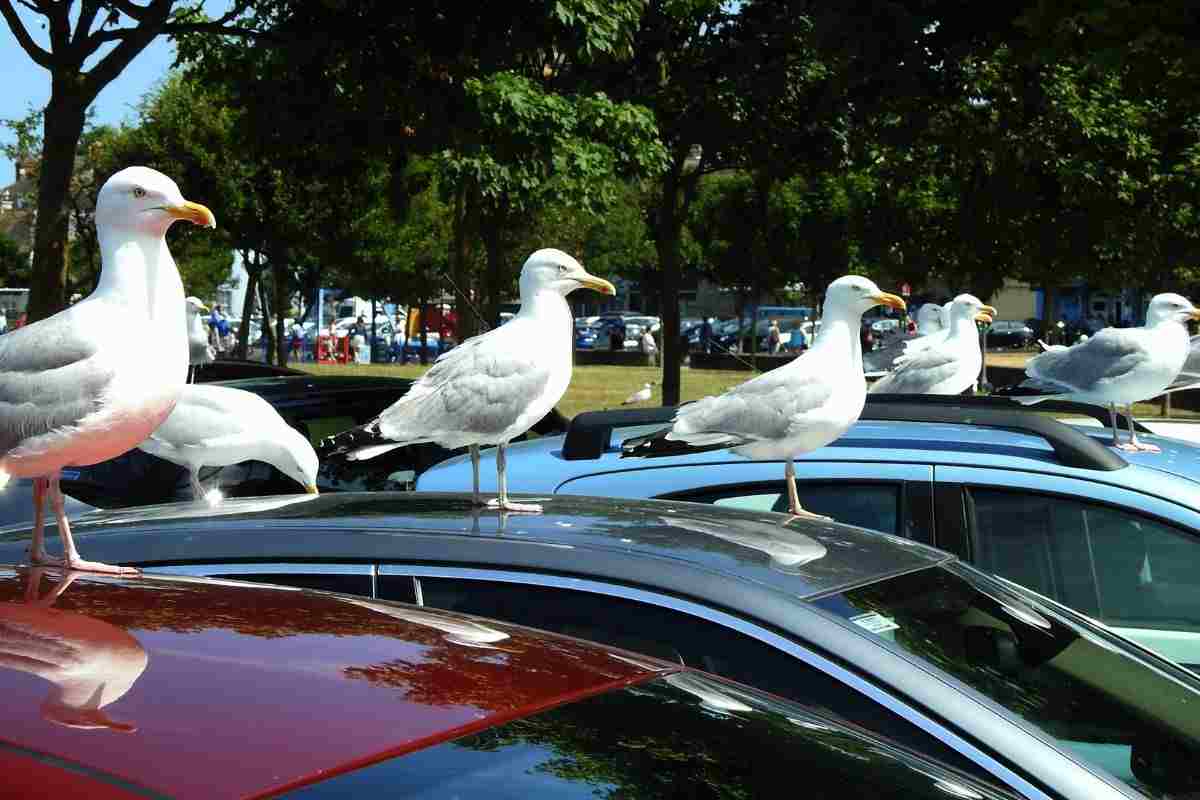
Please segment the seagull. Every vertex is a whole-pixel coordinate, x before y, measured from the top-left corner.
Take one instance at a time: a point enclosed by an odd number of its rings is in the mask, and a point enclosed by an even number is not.
[[[651,399],[652,394],[651,383],[644,383],[642,388],[632,394],[623,401],[621,405],[629,405],[647,401]]]
[[[169,417],[144,441],[138,445],[138,449],[188,469],[195,501],[203,499],[204,492],[199,480],[200,467],[219,467],[251,460],[268,463],[303,486],[308,494],[317,494],[316,478],[318,469],[317,454],[306,437],[286,423],[273,406],[257,394],[236,388],[209,384],[190,384],[185,387]]]
[[[897,359],[904,355],[912,345],[918,349],[930,343],[934,337],[944,333],[949,327],[949,303],[942,305],[934,303],[925,303],[917,312],[917,330],[915,335],[905,335],[898,337],[884,346],[864,354],[864,369],[866,373],[875,374],[887,372],[895,367]]]
[[[795,483],[794,456],[825,446],[839,437],[858,419],[865,403],[866,385],[863,371],[859,329],[863,313],[878,304],[905,311],[903,298],[881,291],[873,282],[861,276],[843,276],[829,285],[823,307],[821,335],[810,349],[786,365],[760,375],[716,397],[711,396],[680,407],[665,439],[697,446],[727,445],[733,453],[757,459],[784,459],[790,511],[795,516],[819,517],[801,508]]]
[[[1087,340],[1070,346],[1052,346],[1026,363],[1027,379],[1020,386],[1042,390],[1047,394],[1013,397],[1018,402],[1028,406],[1049,399],[1061,399],[1108,406],[1113,430],[1113,446],[1122,450],[1160,452],[1156,445],[1139,443],[1132,425],[1132,403],[1160,395],[1178,378],[1190,353],[1186,321],[1200,319],[1200,311],[1186,298],[1173,293],[1155,295],[1150,302],[1145,326],[1134,328],[1104,328]],[[1131,440],[1123,443],[1119,440],[1116,413],[1118,404],[1127,406]]]
[[[189,356],[189,364],[193,367],[214,362],[216,356],[216,351],[209,343],[209,339],[200,314],[209,310],[204,303],[194,296],[188,296],[185,301],[186,322],[188,334]]]
[[[87,298],[48,318],[24,326],[0,338],[0,472],[5,476],[34,478],[34,524],[29,554],[33,564],[55,564],[78,570],[131,574],[137,570],[82,560],[77,551],[65,512],[59,477],[62,467],[91,465],[120,455],[135,447],[168,417],[187,379],[188,352],[183,285],[164,238],[169,225],[180,219],[215,228],[215,219],[207,207],[184,200],[176,184],[165,175],[144,167],[129,167],[110,177],[98,194],[95,216],[103,266],[97,287]],[[49,556],[44,543],[44,504],[48,495],[54,511],[63,548],[62,559]]]
[[[541,512],[540,505],[514,503],[507,498],[505,445],[527,431],[560,401],[571,379],[573,355],[573,324],[565,295],[581,286],[615,296],[615,287],[608,281],[589,274],[574,258],[559,250],[550,248],[536,251],[524,263],[519,282],[521,305],[516,315],[502,326],[472,338],[441,355],[430,370],[421,377],[403,397],[370,422],[322,441],[325,454],[345,453],[349,460],[364,460],[404,445],[431,441],[450,450],[468,446],[473,466],[473,499],[476,505],[483,505],[479,490],[480,445],[497,445],[498,499],[486,502],[487,507],[516,512]]]
[[[934,303],[925,303],[918,309],[916,318],[917,332],[918,336],[927,336],[945,330],[949,327],[949,306],[944,306]]]
[[[68,571],[45,597],[37,597],[45,567],[34,567],[28,573],[24,603],[0,603],[0,667],[36,676],[48,682],[51,686],[40,708],[42,719],[76,730],[104,730],[127,733],[135,731],[135,725],[115,720],[103,709],[127,694],[148,666],[148,654],[136,638],[126,630],[103,620],[72,611],[53,608],[53,604],[82,573]]]
[[[936,339],[927,346],[900,355],[896,360],[894,369],[871,387],[870,393],[956,395],[975,385],[983,363],[976,321],[991,323],[997,311],[970,294],[961,294],[953,300],[950,313],[951,320],[948,332],[930,337]]]
[[[1165,391],[1174,392],[1195,388],[1200,385],[1200,335],[1190,337],[1188,355],[1178,376]]]

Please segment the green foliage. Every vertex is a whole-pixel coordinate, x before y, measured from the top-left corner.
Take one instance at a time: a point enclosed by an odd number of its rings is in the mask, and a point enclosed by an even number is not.
[[[29,253],[21,249],[19,245],[8,237],[0,234],[0,285],[8,287],[28,287],[30,269],[29,258]]]

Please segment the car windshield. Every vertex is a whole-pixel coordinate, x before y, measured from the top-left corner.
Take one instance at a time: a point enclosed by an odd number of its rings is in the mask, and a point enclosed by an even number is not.
[[[1103,634],[1043,608],[1037,610],[1006,589],[987,582],[968,569],[939,567],[892,578],[817,600],[816,604],[932,663],[1045,732],[1065,748],[1150,796],[1162,799],[1193,795],[1200,787],[1200,684],[1190,675]]]

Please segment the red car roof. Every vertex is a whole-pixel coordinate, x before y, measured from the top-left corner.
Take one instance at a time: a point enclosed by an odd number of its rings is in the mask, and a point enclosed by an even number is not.
[[[419,608],[295,590],[204,580],[148,578],[118,579],[75,573],[66,582],[58,571],[0,568],[0,759],[6,793],[44,795],[47,786],[86,786],[89,797],[127,797],[161,793],[175,797],[242,797],[266,794],[475,731],[567,701],[646,680],[672,667],[591,644],[507,625]]]

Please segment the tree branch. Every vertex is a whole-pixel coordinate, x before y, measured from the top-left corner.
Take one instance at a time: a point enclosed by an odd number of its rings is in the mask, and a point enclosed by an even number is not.
[[[75,34],[72,38],[71,45],[73,49],[77,49],[87,41],[91,28],[100,9],[100,0],[83,0],[79,19],[76,26]]]
[[[117,46],[110,51],[89,71],[85,75],[85,86],[82,95],[89,102],[106,86],[119,76],[132,60],[148,46],[162,31],[169,14],[173,0],[156,0],[144,9],[147,13],[145,19],[135,28],[122,29],[125,35],[118,40]]]
[[[54,4],[48,14],[51,49],[53,53],[62,55],[66,53],[70,45],[71,38],[69,12],[71,3],[59,2]]]
[[[35,43],[19,18],[10,0],[0,0],[0,13],[8,24],[18,42],[33,61],[40,66],[48,70],[53,69],[54,63],[51,53],[44,50]],[[22,5],[38,10],[23,1]]]
[[[148,6],[139,6],[134,3],[127,0],[106,0],[107,4],[111,6],[121,13],[139,23],[144,22],[149,18],[149,13],[152,9]]]
[[[116,28],[118,29],[102,30],[98,31],[88,37],[89,53],[95,51],[102,43],[110,41],[122,41],[137,30],[136,28]]]

